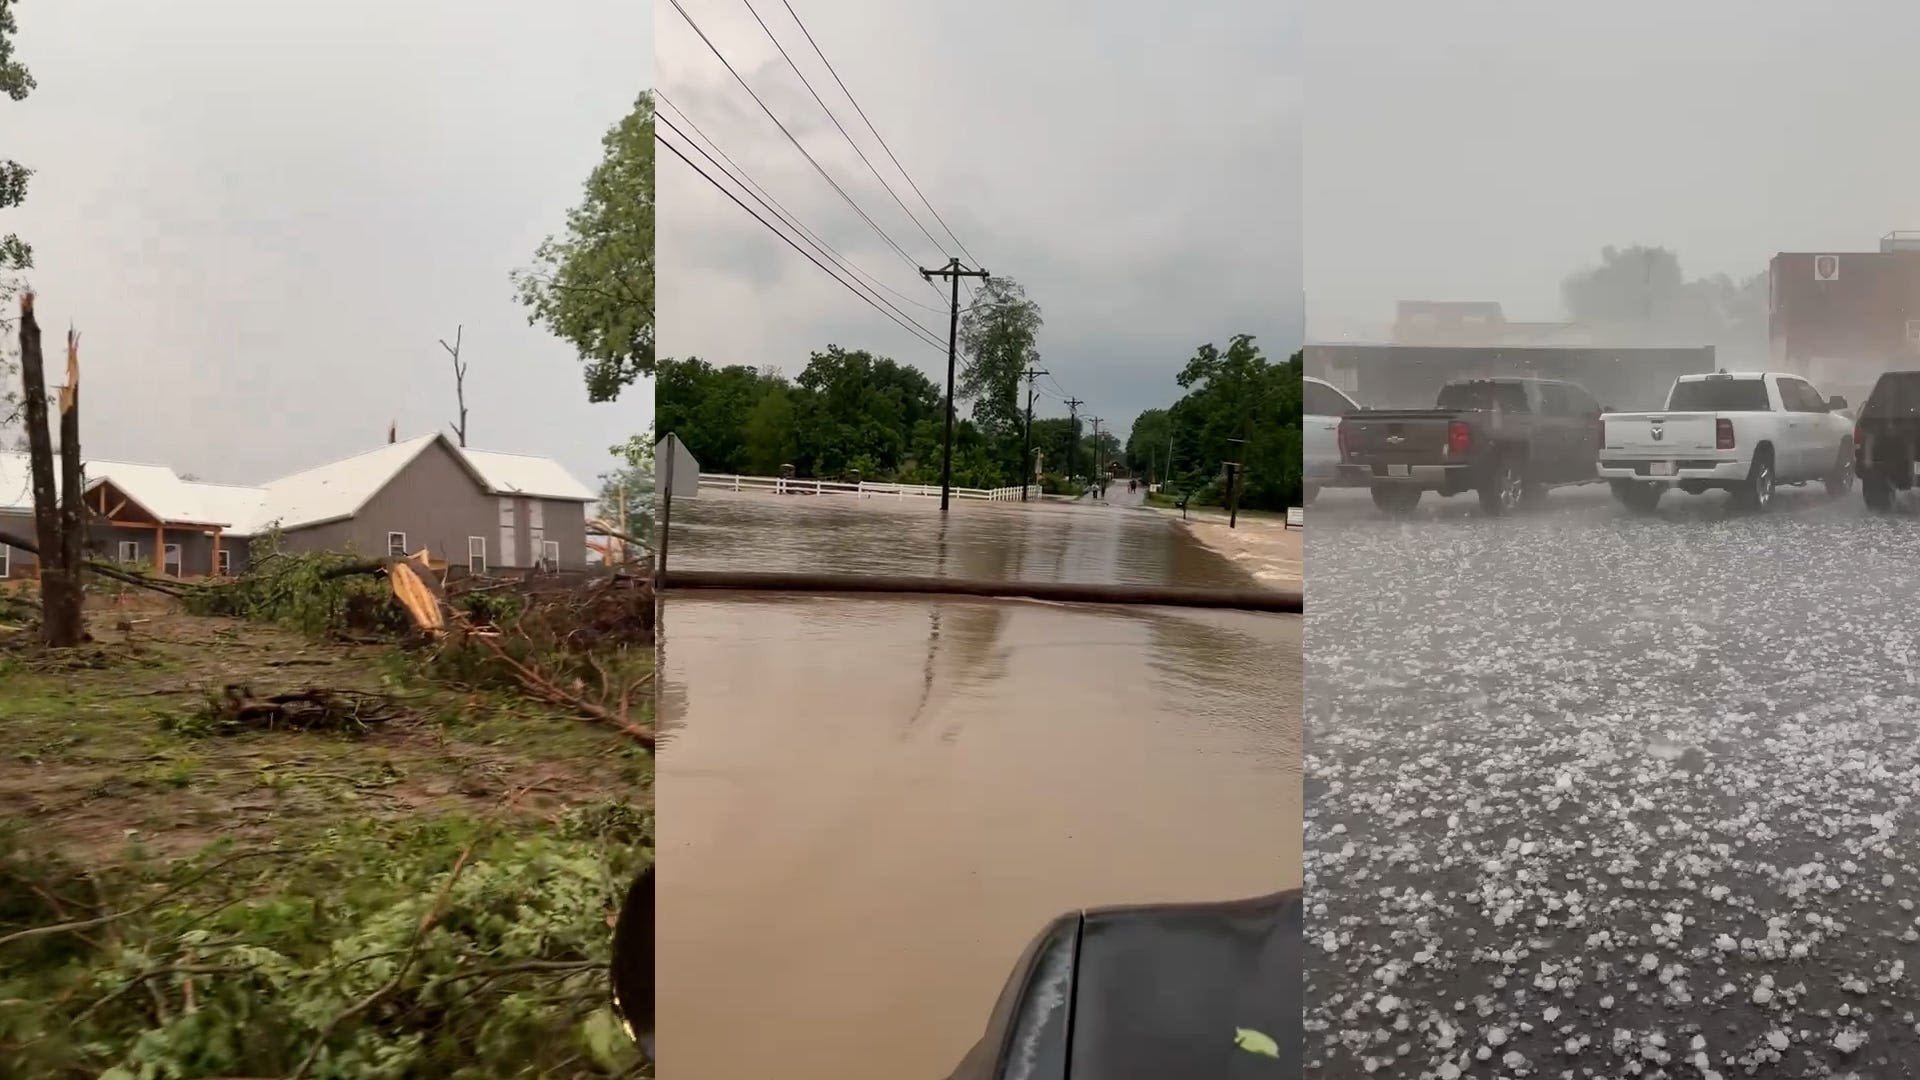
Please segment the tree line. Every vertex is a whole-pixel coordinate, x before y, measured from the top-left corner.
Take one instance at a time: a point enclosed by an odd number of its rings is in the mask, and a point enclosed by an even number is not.
[[[1210,504],[1225,501],[1225,462],[1238,461],[1243,465],[1240,506],[1279,511],[1301,504],[1302,398],[1303,353],[1297,352],[1281,363],[1265,359],[1251,334],[1234,335],[1224,351],[1211,343],[1200,347],[1174,380],[1186,392],[1170,408],[1145,410],[1135,420],[1126,443],[1126,464],[1138,474],[1164,484],[1167,490]]]

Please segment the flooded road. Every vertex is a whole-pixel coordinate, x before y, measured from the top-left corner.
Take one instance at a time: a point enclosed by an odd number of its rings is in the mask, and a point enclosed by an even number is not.
[[[709,597],[669,599],[661,671],[660,827],[661,1060],[674,1080],[771,1077],[943,1078],[970,1046],[1022,946],[1050,917],[1073,907],[1146,901],[1222,899],[1289,888],[1300,883],[1300,619],[1250,614],[909,598]],[[675,506],[674,564],[1167,584],[1245,585],[1246,577],[1158,515],[1116,507],[957,505],[946,526],[922,504],[876,508],[838,499],[707,499],[697,502]]]

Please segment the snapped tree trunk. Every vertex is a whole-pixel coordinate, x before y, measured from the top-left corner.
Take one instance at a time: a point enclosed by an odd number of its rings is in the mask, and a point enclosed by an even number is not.
[[[78,333],[69,329],[67,343],[67,380],[59,395],[60,418],[59,422],[60,492],[59,528],[60,532],[60,561],[71,590],[72,616],[76,628],[83,625],[85,556],[84,547],[87,520],[79,427],[78,404],[79,384]]]
[[[57,495],[40,328],[34,313],[33,294],[22,293],[19,339],[32,490],[39,555],[43,640],[51,647],[67,647],[82,643],[81,596],[75,567],[62,565],[65,555]]]

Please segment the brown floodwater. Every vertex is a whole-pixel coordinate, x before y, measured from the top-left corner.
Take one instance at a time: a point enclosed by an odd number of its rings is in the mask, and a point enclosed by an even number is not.
[[[972,1043],[1022,946],[1052,916],[1075,907],[1150,901],[1227,899],[1300,884],[1301,624],[1296,616],[942,599],[727,596],[670,597],[662,621],[659,758],[659,1048],[662,1075],[677,1080],[777,1077],[891,1080],[944,1077]],[[672,565],[1186,584],[1245,584],[1245,576],[1159,515],[1120,508],[959,504],[944,523],[931,507],[833,498],[710,497],[675,505]]]

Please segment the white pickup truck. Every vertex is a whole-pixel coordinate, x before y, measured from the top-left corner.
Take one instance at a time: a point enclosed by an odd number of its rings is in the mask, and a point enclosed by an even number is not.
[[[1609,481],[1616,498],[1635,512],[1651,512],[1669,487],[1695,495],[1710,489],[1728,490],[1747,509],[1764,509],[1771,503],[1776,486],[1821,482],[1832,496],[1844,495],[1853,485],[1852,423],[1843,398],[1824,399],[1807,380],[1791,373],[1721,372],[1681,377],[1672,385],[1664,412],[1606,414],[1597,474]]]

